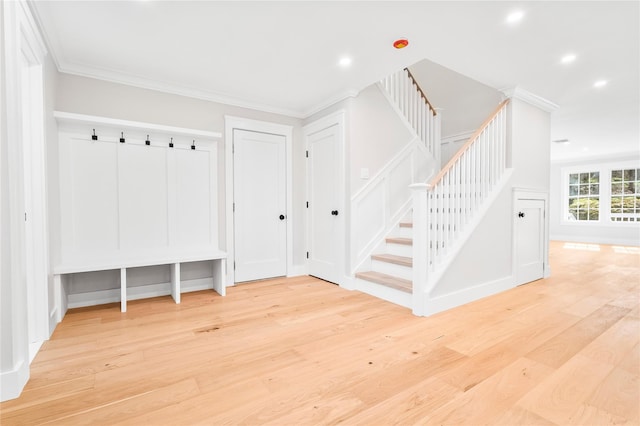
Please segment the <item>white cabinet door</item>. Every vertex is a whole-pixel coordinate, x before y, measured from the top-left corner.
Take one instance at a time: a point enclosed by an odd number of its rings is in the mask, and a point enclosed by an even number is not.
[[[544,223],[545,200],[540,200],[518,199],[516,204],[517,216],[515,233],[516,231],[516,285],[523,284],[543,278],[544,274],[544,262],[545,258],[544,241]]]
[[[240,282],[286,275],[287,270],[286,259],[286,147],[284,136],[236,129],[233,134],[234,188],[234,235],[235,257],[235,281]]]

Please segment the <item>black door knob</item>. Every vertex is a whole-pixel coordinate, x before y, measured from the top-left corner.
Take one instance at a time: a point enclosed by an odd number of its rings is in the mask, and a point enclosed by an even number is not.
[[[339,215],[338,214],[338,211],[337,210],[333,210],[332,212],[331,210],[331,214],[335,216]]]
[[[284,220],[285,218],[285,216],[281,214],[279,217],[280,220]]]
[[[519,212],[518,215],[519,218],[521,218],[525,217],[525,213],[523,212]]]

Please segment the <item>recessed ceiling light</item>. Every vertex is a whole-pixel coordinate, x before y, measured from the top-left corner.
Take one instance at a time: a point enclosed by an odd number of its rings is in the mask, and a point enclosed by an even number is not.
[[[508,15],[506,19],[506,22],[510,24],[514,24],[519,22],[520,21],[521,21],[524,16],[524,12],[520,11],[515,11]]]
[[[353,60],[349,57],[344,57],[340,59],[338,64],[342,67],[348,67],[351,65],[352,61]]]
[[[595,82],[593,86],[597,88],[600,88],[606,86],[608,82],[605,80],[599,80]]]
[[[567,64],[571,63],[571,62],[575,61],[576,57],[576,55],[574,54],[568,54],[564,56],[563,56],[561,60],[562,63]]]

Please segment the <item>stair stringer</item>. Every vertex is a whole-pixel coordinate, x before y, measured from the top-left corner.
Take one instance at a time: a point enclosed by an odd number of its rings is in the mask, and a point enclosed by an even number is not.
[[[470,239],[497,199],[505,191],[511,191],[510,183],[513,172],[513,168],[507,168],[500,179],[468,223],[464,231],[457,240],[453,250],[444,256],[434,272],[430,272],[427,281],[424,292],[416,293],[414,284],[413,314],[421,316],[428,316],[500,292],[513,287],[513,276],[505,279],[483,283],[442,295],[434,296],[433,294],[444,275]]]

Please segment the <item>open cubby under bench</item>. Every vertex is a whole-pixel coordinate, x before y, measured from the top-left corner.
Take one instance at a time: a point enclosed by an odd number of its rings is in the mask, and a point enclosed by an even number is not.
[[[220,296],[225,296],[226,253],[221,251],[210,252],[171,256],[165,256],[150,258],[131,258],[124,260],[116,261],[89,262],[74,264],[63,264],[56,266],[53,270],[55,292],[57,306],[66,307],[66,294],[63,288],[62,281],[63,276],[69,274],[114,270],[120,270],[120,294],[121,312],[127,312],[127,269],[160,265],[169,265],[171,272],[171,295],[176,303],[180,303],[181,289],[181,275],[180,271],[182,263],[205,261],[212,261],[212,268],[213,288]],[[62,308],[59,312],[63,313],[67,308]]]

